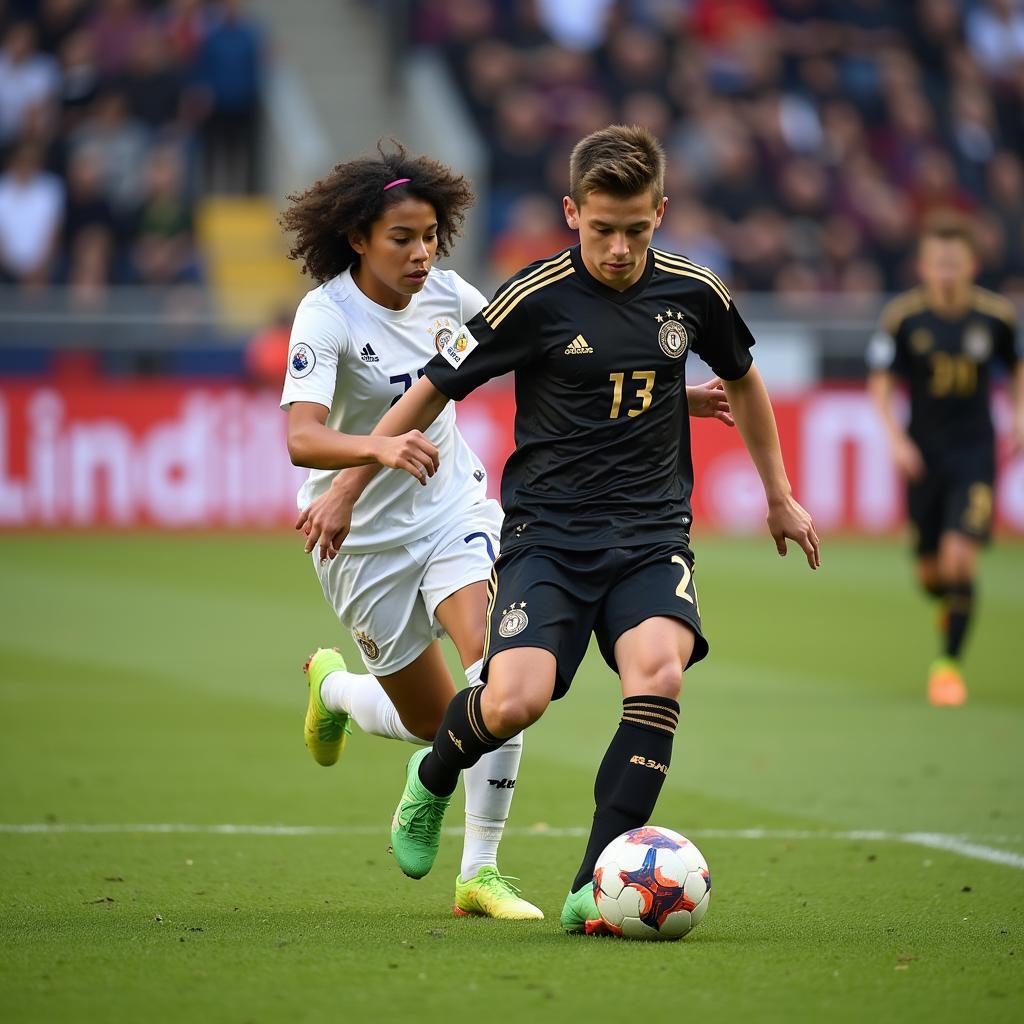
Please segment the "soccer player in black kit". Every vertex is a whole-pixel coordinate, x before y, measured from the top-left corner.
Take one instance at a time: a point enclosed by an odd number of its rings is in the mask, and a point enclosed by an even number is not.
[[[430,868],[438,850],[442,818],[461,771],[537,720],[551,701],[566,694],[594,632],[606,662],[622,678],[623,716],[596,775],[594,827],[561,915],[562,926],[571,933],[602,930],[591,885],[595,861],[612,838],[649,820],[669,767],[684,669],[706,656],[689,542],[692,477],[684,368],[691,347],[723,378],[732,414],[766,489],[769,527],[781,555],[792,538],[803,548],[811,569],[819,565],[818,541],[811,519],[791,495],[768,394],[749,354],[754,341],[718,277],[683,257],[649,248],[664,213],[664,154],[657,140],[641,126],[612,126],[584,138],[573,150],[565,215],[581,244],[520,271],[500,288],[490,304],[456,332],[374,431],[390,435],[427,427],[451,399],[459,400],[490,379],[514,370],[516,395],[515,448],[503,473],[504,528],[492,578],[485,650],[485,685],[464,689],[452,700],[431,749],[419,752],[409,763],[406,787],[392,823],[392,849],[405,874],[421,878]],[[334,550],[343,539],[351,506],[373,473],[362,467],[344,472],[312,516],[311,533]],[[424,483],[436,467],[423,465]]]
[[[977,265],[968,226],[960,219],[941,214],[926,227],[919,244],[918,272],[922,285],[893,299],[882,313],[880,326],[868,349],[869,391],[883,419],[898,470],[907,481],[907,512],[914,528],[918,578],[926,592],[942,601],[942,655],[931,664],[927,696],[934,706],[960,706],[968,696],[959,661],[974,605],[978,550],[990,539],[995,471],[995,438],[989,406],[992,363],[999,362],[1012,373],[1014,399],[1013,448],[1024,449],[1024,371],[1015,351],[1016,317],[1011,301],[973,285]],[[894,413],[892,397],[897,381],[905,381],[910,393],[910,422],[905,429]]]

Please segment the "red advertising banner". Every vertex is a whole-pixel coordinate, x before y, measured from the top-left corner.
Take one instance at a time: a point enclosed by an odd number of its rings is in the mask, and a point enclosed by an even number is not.
[[[285,526],[295,521],[295,494],[306,472],[290,465],[285,446],[285,414],[277,407],[277,395],[224,386],[177,382],[134,381],[114,384],[5,384],[0,387],[0,527],[137,527],[196,528]],[[821,389],[774,402],[784,451],[794,488],[823,531],[887,532],[900,525],[903,505],[902,487],[891,466],[882,428],[862,390]],[[760,530],[764,517],[764,502],[759,480],[736,432],[712,421],[694,421],[695,518],[700,525],[730,531]],[[486,465],[495,492],[502,465],[512,447],[512,389],[500,382],[476,393],[459,405],[458,421],[463,434]],[[1024,459],[1003,458],[997,492],[997,517],[1004,530],[1024,533]],[[1002,441],[1009,418],[1009,405],[1001,394],[993,405]]]

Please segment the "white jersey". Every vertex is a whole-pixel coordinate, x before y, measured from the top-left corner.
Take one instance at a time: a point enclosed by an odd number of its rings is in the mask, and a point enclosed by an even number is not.
[[[326,425],[344,434],[369,435],[391,406],[422,374],[422,369],[454,332],[487,304],[482,294],[452,271],[432,269],[422,290],[400,311],[379,306],[360,291],[348,270],[308,293],[299,304],[292,329],[286,378],[281,401],[283,409],[298,401],[314,402],[330,409]],[[356,504],[344,550],[354,553],[383,550],[428,535],[446,520],[486,497],[485,471],[456,428],[454,403],[449,402],[425,434],[439,450],[440,469],[424,486],[405,471],[384,467],[377,473]],[[312,469],[297,498],[300,510],[328,489],[337,471]]]

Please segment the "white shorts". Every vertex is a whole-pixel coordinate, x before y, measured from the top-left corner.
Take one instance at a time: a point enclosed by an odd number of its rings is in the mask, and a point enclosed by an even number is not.
[[[368,671],[377,676],[387,676],[407,666],[444,632],[435,619],[435,609],[445,599],[467,585],[489,579],[498,548],[503,514],[497,501],[487,499],[468,508],[450,523],[411,543],[380,551],[345,555],[344,546],[335,558],[321,565],[318,551],[314,548],[313,561],[325,595],[342,625],[353,633]]]

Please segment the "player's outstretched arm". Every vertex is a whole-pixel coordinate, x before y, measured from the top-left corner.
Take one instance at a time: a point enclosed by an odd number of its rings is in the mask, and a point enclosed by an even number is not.
[[[688,409],[689,415],[696,418],[714,418],[730,427],[735,426],[735,422],[730,412],[728,400],[722,381],[717,377],[703,384],[686,388]]]
[[[386,464],[413,474],[423,485],[438,469],[438,450],[422,433],[431,425],[447,404],[448,398],[435,388],[424,376],[386,413],[370,436],[370,440],[401,442],[411,438],[417,443],[402,451],[394,463],[386,463],[379,460],[345,469],[336,476],[330,488],[300,513],[295,525],[296,530],[302,530],[306,536],[305,552],[309,553],[318,546],[321,560],[335,557],[350,529],[352,510],[357,500],[378,470]]]
[[[344,434],[325,426],[329,410],[321,404],[312,402],[292,402],[289,408],[287,441],[290,458],[294,465],[312,469],[335,470],[372,464],[402,469],[418,477],[421,465],[436,459],[437,448],[417,431],[410,431],[398,437]]]
[[[925,472],[925,464],[920,451],[908,435],[896,416],[893,407],[893,396],[895,389],[895,379],[893,374],[886,370],[873,370],[868,377],[868,392],[885,428],[893,458],[900,473],[907,479],[913,481],[921,479]]]
[[[763,484],[769,508],[767,522],[781,557],[787,553],[787,538],[796,541],[804,551],[810,568],[815,569],[820,565],[819,541],[811,517],[795,499],[785,470],[776,424],[768,393],[758,370],[752,366],[741,379],[723,382],[734,419]]]

